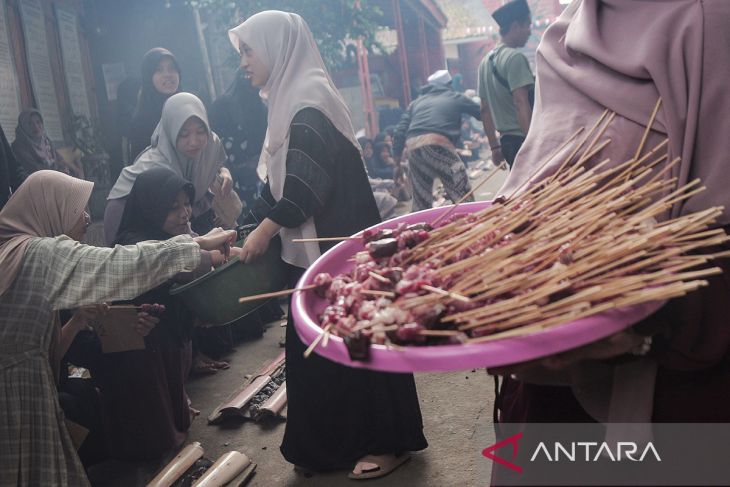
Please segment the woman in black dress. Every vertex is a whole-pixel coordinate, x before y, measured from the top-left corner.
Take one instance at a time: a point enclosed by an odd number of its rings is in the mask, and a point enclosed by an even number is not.
[[[379,216],[346,105],[329,77],[308,26],[297,14],[273,11],[255,14],[228,34],[241,55],[241,66],[268,103],[268,129],[260,164],[268,176],[257,218],[260,226],[247,238],[240,257],[248,262],[264,253],[272,237],[280,233],[282,241],[282,258],[290,267],[290,285],[294,286],[304,271],[329,245],[292,243],[293,238],[350,235],[378,222]],[[297,335],[290,316],[286,336],[288,413],[286,429],[281,450],[286,459],[297,466],[318,471],[354,468],[350,477],[367,478],[385,475],[408,458],[407,452],[424,449],[427,445],[422,429],[422,420],[413,375],[379,373],[337,365],[314,354],[307,359],[302,358],[305,347]]]

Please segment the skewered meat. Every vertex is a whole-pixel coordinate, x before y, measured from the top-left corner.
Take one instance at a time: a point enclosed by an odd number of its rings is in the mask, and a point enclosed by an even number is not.
[[[398,240],[395,238],[382,238],[384,239],[375,240],[366,244],[366,248],[372,257],[377,258],[390,257],[399,249]]]

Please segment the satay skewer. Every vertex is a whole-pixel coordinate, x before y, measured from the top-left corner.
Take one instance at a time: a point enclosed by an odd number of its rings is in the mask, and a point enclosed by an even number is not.
[[[361,238],[361,236],[348,236],[346,237],[328,237],[312,238],[292,239],[291,242],[294,243],[313,243],[322,242],[339,241],[352,240],[356,240]]]
[[[333,325],[330,323],[323,328],[321,332],[312,342],[309,347],[305,350],[303,354],[304,358],[308,358],[323,338],[328,335]]]
[[[239,298],[238,302],[242,303],[264,299],[286,296],[294,293],[298,291],[304,291],[313,289],[317,287],[316,285],[312,284],[306,286],[278,291],[243,297]]]

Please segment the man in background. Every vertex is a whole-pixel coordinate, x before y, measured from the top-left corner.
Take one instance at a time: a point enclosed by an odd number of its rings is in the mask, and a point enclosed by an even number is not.
[[[479,106],[463,94],[453,90],[451,86],[451,76],[447,70],[439,70],[428,77],[428,84],[421,88],[419,97],[411,103],[395,130],[393,152],[399,164],[405,147],[408,152],[409,169],[413,191],[413,200],[412,211],[417,211],[433,207],[433,179],[438,178],[442,183],[448,197],[455,203],[471,191],[465,166],[456,151],[461,133],[462,114],[479,117]],[[468,200],[473,201],[473,195]]]
[[[532,114],[532,101],[535,80],[527,59],[518,49],[525,46],[531,32],[531,14],[526,0],[513,0],[493,12],[493,17],[500,27],[501,43],[483,59],[479,68],[478,91],[481,102],[481,118],[492,152],[493,163],[497,164],[505,159],[511,167],[528,131]],[[496,131],[500,134],[499,140]]]

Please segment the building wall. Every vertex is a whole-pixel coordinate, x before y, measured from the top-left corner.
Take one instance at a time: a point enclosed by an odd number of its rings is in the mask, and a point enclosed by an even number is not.
[[[54,142],[60,146],[71,143],[73,134],[72,118],[74,110],[70,104],[63,62],[56,8],[62,8],[77,15],[78,40],[81,57],[83,76],[88,94],[88,102],[92,117],[96,117],[95,86],[91,72],[91,64],[88,51],[88,42],[83,27],[84,9],[81,0],[39,0],[43,17],[42,21],[45,33],[53,87],[57,103],[62,132],[62,137],[54,137]],[[37,92],[34,88],[30,73],[28,54],[20,7],[21,0],[0,0],[4,2],[7,25],[0,26],[8,31],[11,53],[17,79],[17,89],[21,108],[38,107]],[[13,137],[15,126],[3,126],[5,133]]]

